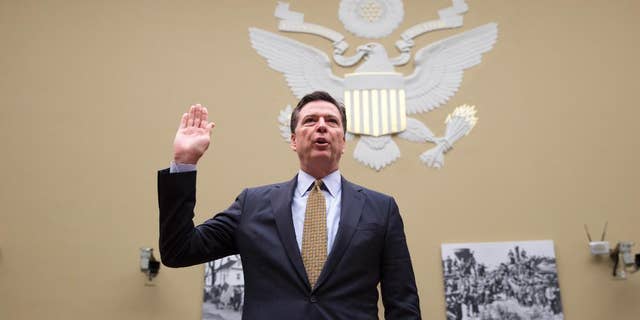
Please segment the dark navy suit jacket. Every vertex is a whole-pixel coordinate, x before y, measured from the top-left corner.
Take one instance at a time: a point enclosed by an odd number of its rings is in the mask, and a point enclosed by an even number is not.
[[[170,174],[168,169],[158,172],[158,188],[160,215],[160,249],[162,261],[168,267],[181,267],[199,264],[233,254],[241,254],[245,284],[243,319],[291,320],[340,319],[350,320],[367,319],[378,319],[378,284],[380,283],[386,319],[420,319],[419,301],[410,257],[406,243],[402,220],[395,200],[391,197],[359,186],[342,179],[341,219],[335,242],[315,287],[310,287],[295,236],[292,219],[291,205],[297,177],[287,182],[243,190],[231,206],[200,225],[194,226],[193,221],[196,198],[196,172]]]

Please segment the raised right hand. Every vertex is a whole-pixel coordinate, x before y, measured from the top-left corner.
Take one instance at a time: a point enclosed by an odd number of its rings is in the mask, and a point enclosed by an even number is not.
[[[208,113],[207,109],[199,104],[191,106],[189,112],[182,115],[180,126],[177,131],[174,141],[174,160],[176,163],[191,164],[196,164],[200,158],[208,148],[210,143],[210,135],[211,131],[215,125],[213,122],[208,122]]]

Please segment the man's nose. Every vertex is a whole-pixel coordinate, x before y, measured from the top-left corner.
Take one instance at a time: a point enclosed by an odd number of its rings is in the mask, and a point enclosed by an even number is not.
[[[327,130],[325,119],[322,117],[320,117],[317,123],[317,130],[323,132]]]

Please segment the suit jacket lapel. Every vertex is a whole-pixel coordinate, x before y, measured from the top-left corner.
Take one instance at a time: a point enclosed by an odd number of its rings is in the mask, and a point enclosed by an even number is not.
[[[339,228],[331,251],[317,282],[317,286],[322,284],[333,270],[347,249],[355,231],[363,211],[365,198],[361,192],[362,188],[353,184],[342,178],[342,188],[341,207]]]
[[[308,288],[309,284],[304,267],[301,255],[299,251],[295,235],[293,224],[291,206],[294,192],[297,182],[297,175],[292,180],[283,184],[275,186],[271,193],[271,204],[275,220],[281,241],[294,268],[302,280]]]

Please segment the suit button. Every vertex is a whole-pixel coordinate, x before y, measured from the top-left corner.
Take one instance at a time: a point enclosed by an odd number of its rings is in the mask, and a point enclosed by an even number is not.
[[[317,301],[317,297],[315,296],[310,296],[309,301],[312,303],[316,303]]]

